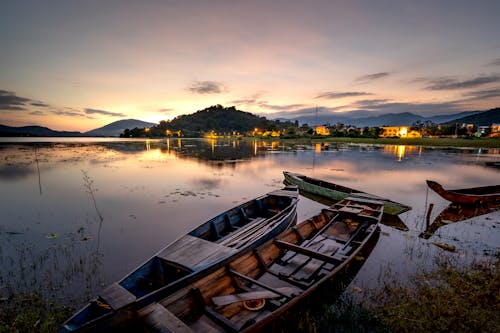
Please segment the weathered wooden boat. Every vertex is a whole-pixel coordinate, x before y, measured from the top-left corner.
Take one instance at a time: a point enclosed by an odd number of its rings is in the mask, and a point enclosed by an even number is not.
[[[375,201],[356,198],[347,198],[315,216],[285,231],[255,249],[241,252],[236,257],[218,264],[203,272],[193,281],[174,293],[137,311],[134,322],[142,324],[142,328],[150,332],[254,332],[264,328],[291,308],[299,304],[316,291],[334,285],[341,274],[356,263],[368,248],[372,249],[380,231],[378,224],[382,215],[383,203]]]
[[[392,215],[398,215],[411,209],[411,207],[388,199],[350,188],[333,183],[299,174],[286,171],[284,171],[285,183],[290,184],[297,185],[301,191],[310,193],[328,198],[335,201],[339,201],[347,197],[353,197],[369,199],[381,201],[384,203],[384,213]]]
[[[129,318],[130,314],[150,303],[165,297],[179,288],[199,272],[222,260],[232,257],[242,250],[253,248],[265,242],[295,223],[298,198],[298,190],[296,186],[288,186],[283,189],[274,191],[231,209],[209,220],[164,248],[142,265],[119,281],[104,289],[97,298],[91,301],[82,309],[64,323],[59,332],[107,332],[109,328],[118,325]]]
[[[443,188],[443,186],[434,181],[426,180],[428,187],[445,199],[452,202],[459,204],[476,205],[484,203],[500,203],[500,185],[470,188],[463,189],[447,190]]]

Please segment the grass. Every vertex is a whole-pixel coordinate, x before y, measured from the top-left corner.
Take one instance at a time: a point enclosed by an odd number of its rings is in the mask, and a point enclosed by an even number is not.
[[[73,309],[55,303],[47,300],[37,293],[23,293],[9,296],[0,300],[0,333],[26,333],[35,333],[56,332],[63,321],[71,315]]]
[[[388,325],[395,332],[500,332],[500,326],[500,274],[500,259],[495,262],[489,262],[477,263],[465,268],[458,268],[448,262],[440,263],[438,268],[434,271],[421,273],[414,276],[409,285],[404,286],[393,283],[376,292],[371,295],[372,303],[371,309],[375,315]]]
[[[436,147],[459,147],[482,148],[500,148],[500,139],[496,138],[475,138],[471,139],[457,138],[423,138],[409,139],[387,138],[360,138],[338,137],[326,137],[324,138],[308,138],[286,139],[281,139],[281,142],[303,144],[321,142],[335,143],[368,144],[391,145],[406,145]],[[262,139],[265,140],[277,140],[275,138]]]
[[[278,319],[272,326],[272,332],[340,332],[344,333],[359,332],[383,333],[392,332],[500,332],[500,271],[500,259],[493,262],[485,262],[464,267],[457,267],[449,262],[440,263],[435,270],[417,274],[405,285],[395,282],[388,283],[380,290],[369,290],[363,302],[355,301],[351,295],[345,293],[329,303],[319,302],[317,298],[311,299],[296,310]],[[9,332],[55,332],[60,325],[72,313],[72,309],[44,299],[37,293],[24,293],[0,299],[0,333]],[[332,299],[323,293],[323,297]]]

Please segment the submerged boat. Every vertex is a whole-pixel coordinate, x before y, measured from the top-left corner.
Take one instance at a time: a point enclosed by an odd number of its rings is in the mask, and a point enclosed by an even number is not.
[[[59,332],[107,332],[109,328],[124,322],[138,309],[167,296],[181,287],[189,279],[218,262],[231,257],[244,250],[253,248],[265,242],[295,223],[297,214],[298,190],[296,186],[288,186],[282,189],[274,191],[231,209],[209,220],[167,246],[127,276],[103,290],[96,299],[92,300],[82,309],[66,321]]]
[[[500,185],[470,188],[463,189],[447,190],[443,188],[444,187],[435,181],[427,180],[427,184],[429,188],[430,188],[442,197],[447,200],[458,204],[475,205],[485,203],[500,203]]]
[[[289,184],[297,185],[301,191],[310,193],[328,198],[334,201],[339,201],[347,197],[353,197],[369,199],[381,201],[384,203],[384,213],[391,215],[398,215],[411,209],[411,207],[388,199],[350,188],[333,183],[299,174],[286,171],[284,171],[285,182]]]
[[[287,230],[253,250],[247,250],[204,271],[192,281],[181,289],[137,311],[134,322],[146,331],[163,332],[253,332],[261,330],[294,306],[298,305],[316,291],[339,284],[339,280],[349,268],[364,260],[376,243],[380,232],[378,225],[382,216],[383,202],[354,198],[347,198],[327,209],[324,209],[317,215]]]

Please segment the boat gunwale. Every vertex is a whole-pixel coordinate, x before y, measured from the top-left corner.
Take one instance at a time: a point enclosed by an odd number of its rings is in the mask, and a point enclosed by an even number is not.
[[[96,326],[104,320],[111,319],[117,314],[128,310],[135,311],[158,299],[166,297],[170,294],[196,280],[199,274],[203,272],[212,272],[219,268],[222,263],[228,262],[241,252],[241,250],[236,252],[215,260],[198,270],[194,271],[188,267],[185,267],[191,272],[183,277],[140,297],[136,297],[134,301],[122,307],[116,309],[112,309],[100,316],[88,321],[77,327],[73,328],[68,327],[72,319],[75,318],[95,302],[99,300],[99,295],[90,300],[79,310],[70,317],[61,325],[61,329],[66,329],[60,332],[72,332],[87,331]],[[147,264],[169,246],[182,238],[182,237],[207,224],[218,217],[225,214],[229,211],[237,209],[249,203],[271,196],[286,197],[290,197],[290,203],[283,209],[268,219],[278,219],[283,220],[275,225],[275,229],[285,220],[289,218],[291,223],[297,216],[296,208],[298,200],[298,187],[296,190],[285,187],[281,191],[289,191],[291,195],[281,194],[272,194],[277,191],[272,191],[245,202],[239,205],[226,210],[219,214],[211,218],[175,239],[139,265],[125,276],[115,283],[119,284],[124,281],[131,275]],[[249,246],[245,246],[242,251],[251,250]],[[183,266],[178,263],[174,262],[176,265]]]

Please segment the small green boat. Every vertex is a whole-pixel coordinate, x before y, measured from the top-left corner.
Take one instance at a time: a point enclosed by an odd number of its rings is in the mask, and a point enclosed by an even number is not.
[[[352,197],[377,200],[384,202],[384,213],[391,215],[398,215],[411,209],[411,207],[388,199],[350,188],[322,180],[309,177],[299,174],[286,171],[283,171],[286,183],[289,184],[297,185],[301,191],[324,197],[336,202],[344,199],[347,197]]]

